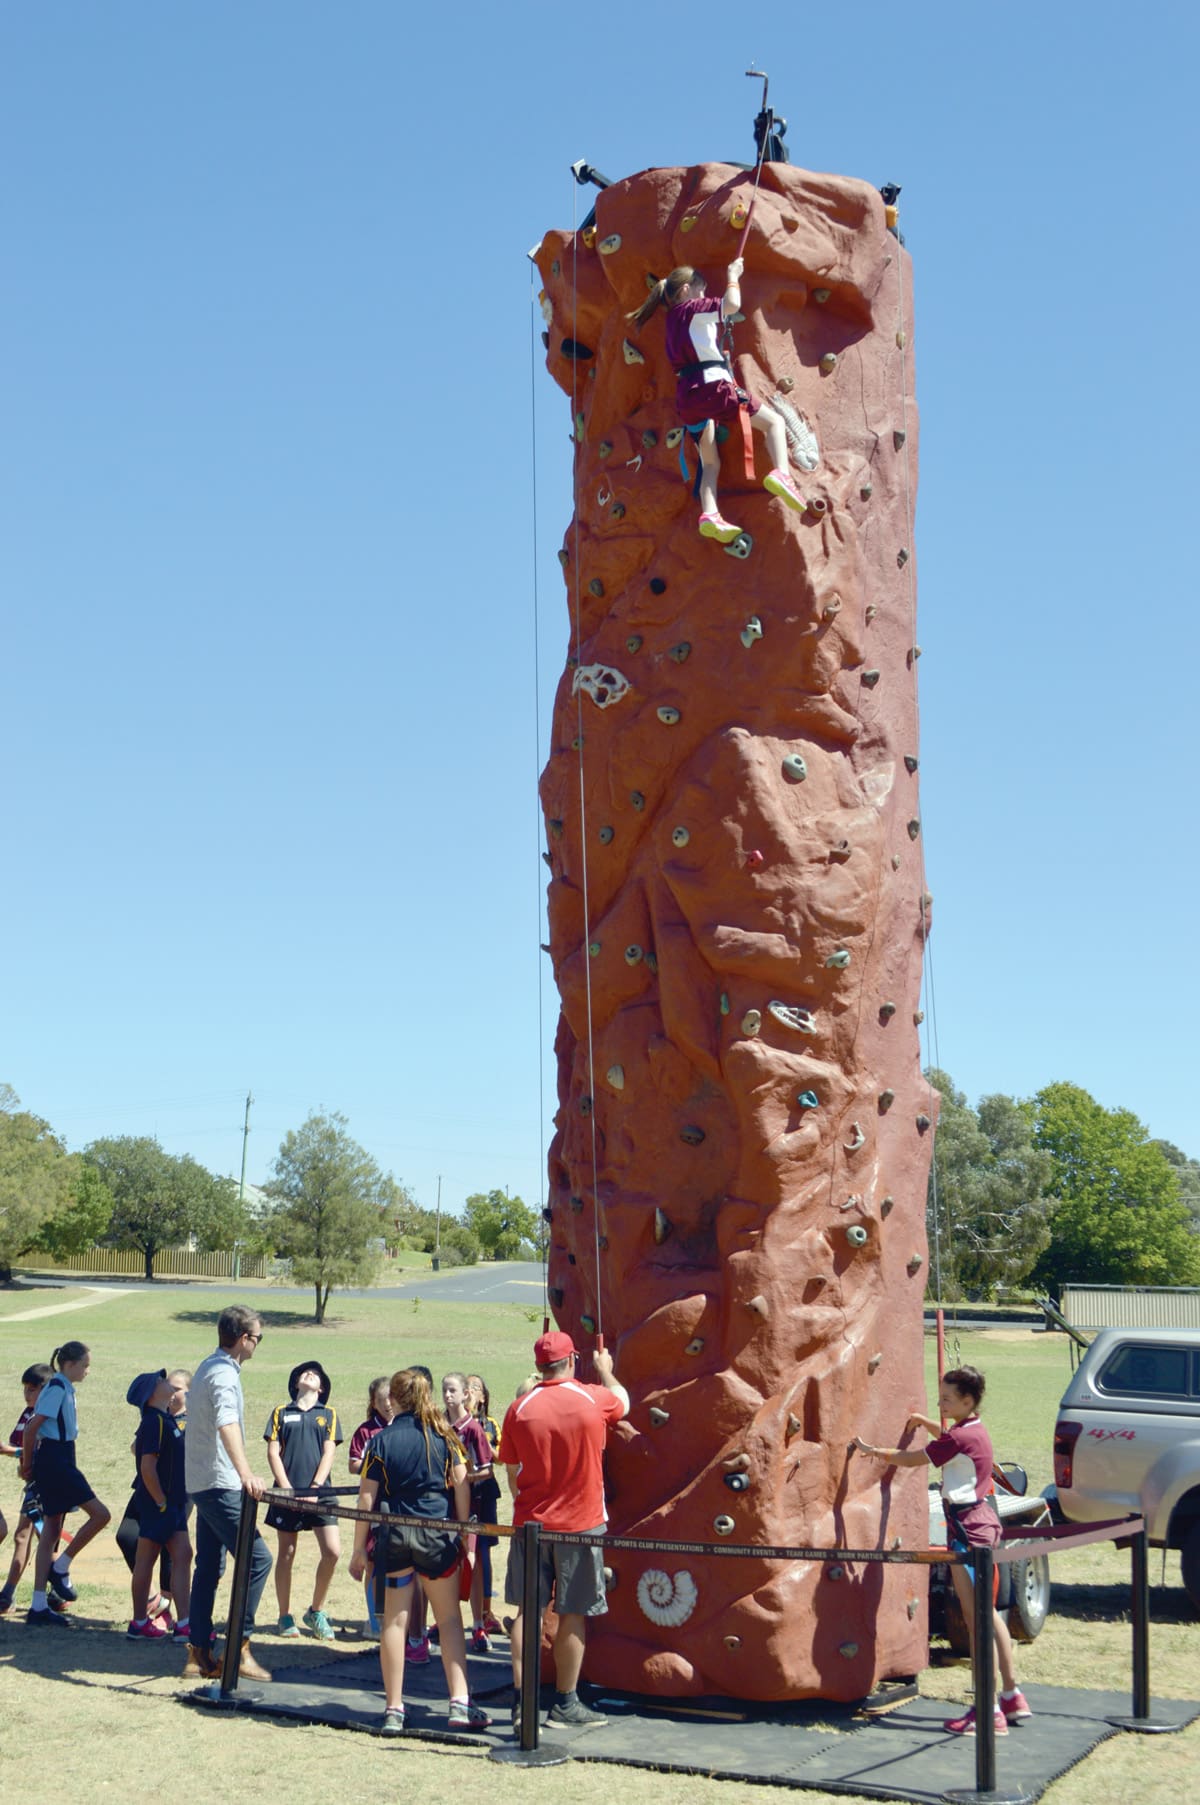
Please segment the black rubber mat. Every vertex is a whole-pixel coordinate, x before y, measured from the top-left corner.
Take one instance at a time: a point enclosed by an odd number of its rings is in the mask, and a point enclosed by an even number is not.
[[[882,1716],[864,1719],[845,1707],[812,1702],[767,1706],[716,1698],[680,1702],[592,1690],[588,1700],[607,1714],[606,1725],[572,1732],[543,1725],[540,1740],[567,1748],[576,1759],[890,1799],[939,1802],[947,1791],[975,1786],[975,1738],[950,1735],[941,1726],[956,1710],[940,1700],[915,1699]],[[997,1740],[997,1786],[1036,1797],[1111,1735],[1123,1734],[1105,1721],[1108,1716],[1129,1714],[1130,1694],[1031,1685],[1025,1688],[1034,1716]],[[383,1699],[377,1651],[333,1656],[320,1666],[277,1670],[272,1684],[239,1687],[236,1710],[374,1732],[382,1719]],[[506,1650],[468,1660],[472,1694],[495,1718],[492,1729],[465,1734],[448,1731],[445,1684],[439,1660],[405,1671],[406,1732],[387,1747],[401,1750],[409,1740],[465,1741],[478,1747],[513,1746],[510,1679]],[[1200,1715],[1200,1702],[1154,1699],[1154,1721],[1182,1727]],[[192,1702],[223,1709],[213,1689],[187,1695]]]

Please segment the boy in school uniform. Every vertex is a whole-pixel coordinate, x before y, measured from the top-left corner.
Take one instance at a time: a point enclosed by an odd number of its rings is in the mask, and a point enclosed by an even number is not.
[[[133,1615],[127,1633],[129,1639],[166,1640],[173,1632],[175,1642],[188,1642],[192,1551],[186,1525],[187,1501],[184,1471],[184,1433],[178,1418],[179,1403],[177,1377],[161,1370],[136,1376],[127,1390],[127,1402],[142,1411],[134,1447],[136,1471],[133,1504],[138,1520],[138,1535],[131,1582]],[[150,1614],[149,1601],[154,1572],[164,1547],[170,1556],[171,1589],[176,1613],[176,1622]]]
[[[264,1431],[270,1468],[277,1487],[301,1493],[328,1483],[336,1448],[343,1440],[336,1411],[329,1403],[331,1381],[318,1361],[303,1361],[293,1369],[288,1382],[291,1403],[273,1409]],[[292,1574],[299,1531],[313,1531],[320,1552],[311,1606],[304,1614],[302,1622],[319,1640],[333,1640],[334,1631],[324,1606],[341,1551],[337,1516],[314,1511],[301,1513],[273,1503],[266,1512],[266,1523],[278,1532],[278,1556],[275,1569],[275,1583],[279,1612],[279,1635],[295,1639],[301,1632],[290,1612]]]

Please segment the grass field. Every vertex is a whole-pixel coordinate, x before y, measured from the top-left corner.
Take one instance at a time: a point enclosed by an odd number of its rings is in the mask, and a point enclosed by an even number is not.
[[[299,1729],[246,1718],[216,1720],[178,1705],[179,1651],[126,1642],[129,1603],[127,1572],[108,1536],[79,1560],[77,1617],[88,1626],[68,1642],[25,1630],[28,1575],[13,1615],[0,1619],[0,1662],[5,1708],[0,1717],[0,1798],[21,1790],[47,1804],[131,1797],[173,1770],[195,1805],[285,1784],[292,1805],[305,1805],[343,1787],[376,1786],[375,1761],[392,1762],[387,1781],[428,1795],[440,1787],[482,1786],[495,1805],[540,1798],[590,1805],[621,1787],[623,1805],[762,1805],[763,1787],[575,1764],[554,1774],[470,1764],[479,1752],[407,1745],[397,1750],[317,1726]],[[231,1287],[199,1283],[184,1292],[141,1289],[98,1295],[84,1287],[0,1292],[0,1432],[6,1435],[21,1409],[19,1371],[71,1337],[88,1342],[93,1371],[80,1390],[80,1462],[99,1495],[120,1515],[133,1477],[129,1449],[137,1418],[123,1397],[132,1374],[165,1365],[194,1367],[213,1348],[215,1312],[236,1294]],[[484,1372],[498,1417],[526,1372],[541,1313],[527,1306],[333,1299],[328,1323],[313,1327],[310,1294],[282,1290],[262,1299],[265,1339],[243,1372],[248,1440],[254,1457],[268,1413],[286,1394],[286,1375],[301,1358],[317,1356],[331,1374],[346,1438],[363,1416],[369,1379],[405,1363],[424,1362],[437,1377],[453,1367]],[[1038,1641],[1020,1651],[1020,1672],[1028,1680],[1120,1689],[1129,1687],[1128,1555],[1100,1547],[1056,1559],[1054,1613]],[[971,1360],[988,1374],[985,1412],[999,1456],[1025,1465],[1035,1491],[1051,1478],[1050,1442],[1056,1407],[1070,1372],[1066,1341],[1019,1328],[975,1331],[949,1327],[948,1361]],[[1115,1739],[1045,1794],[1050,1805],[1102,1805],[1136,1793],[1140,1802],[1174,1801],[1190,1790],[1200,1753],[1200,1725],[1177,1737]],[[1200,1629],[1179,1584],[1177,1555],[1152,1590],[1151,1682],[1160,1696],[1194,1697],[1200,1680]],[[922,1675],[922,1692],[958,1702],[969,1694],[968,1665],[947,1656]],[[264,1658],[294,1665],[326,1659],[319,1645],[274,1642],[268,1627],[256,1641]],[[364,1610],[342,1562],[330,1601],[334,1619],[357,1627]],[[13,1521],[19,1492],[14,1466],[0,1467],[0,1505]],[[306,1605],[312,1554],[298,1556],[294,1601]],[[34,1749],[55,1751],[34,1782],[29,1765]],[[274,1595],[269,1581],[261,1621],[274,1623]],[[932,1339],[925,1350],[930,1381],[935,1359]],[[1152,1578],[1160,1578],[1161,1556],[1152,1553]],[[343,1460],[334,1479],[347,1482]]]

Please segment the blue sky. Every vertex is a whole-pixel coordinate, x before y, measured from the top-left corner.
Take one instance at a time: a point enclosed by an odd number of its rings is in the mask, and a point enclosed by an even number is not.
[[[0,152],[5,172],[0,331],[0,559],[6,843],[0,1073],[77,1148],[101,1133],[151,1133],[222,1172],[238,1169],[244,1095],[255,1092],[248,1176],[261,1182],[283,1134],[314,1108],[341,1109],[361,1142],[428,1204],[499,1185],[539,1198],[553,1102],[556,998],[543,958],[541,831],[535,784],[568,630],[556,552],[571,512],[567,403],[531,358],[531,245],[590,204],[567,170],[581,156],[615,178],[652,165],[750,158],[759,88],[742,71],[764,66],[795,163],[903,185],[902,222],[913,258],[922,462],[918,515],[923,797],[939,1059],[971,1097],[1069,1078],[1200,1157],[1193,1045],[1200,1004],[1196,954],[1195,681],[1200,654],[1192,530],[1196,419],[1195,12],[1181,5],[859,6],[838,15],[762,12],[749,29],[722,7],[610,4],[602,9],[378,4],[12,4],[0,6]]]

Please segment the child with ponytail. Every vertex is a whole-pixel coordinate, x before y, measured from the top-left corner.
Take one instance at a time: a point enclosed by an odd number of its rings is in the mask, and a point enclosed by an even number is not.
[[[754,429],[765,434],[772,466],[763,487],[800,513],[808,505],[795,488],[789,472],[787,438],[782,416],[767,404],[757,401],[736,384],[731,366],[718,345],[718,330],[741,307],[740,278],[744,265],[739,257],[727,267],[725,292],[721,300],[707,296],[705,278],[691,266],[679,266],[657,282],[640,308],[627,316],[639,330],[661,306],[667,307],[666,352],[677,375],[676,405],[680,420],[698,440],[701,463],[699,533],[729,545],[743,530],[720,516],[717,494],[719,459],[715,425],[734,421],[745,408]]]
[[[86,1378],[91,1361],[88,1346],[73,1340],[54,1350],[51,1361],[52,1375],[41,1390],[32,1415],[24,1427],[20,1469],[22,1478],[33,1482],[42,1506],[43,1521],[35,1562],[33,1599],[25,1621],[32,1626],[68,1628],[67,1620],[48,1609],[47,1588],[69,1603],[78,1597],[69,1574],[70,1561],[110,1523],[110,1511],[98,1499],[76,1463],[75,1445],[78,1429],[74,1388]],[[80,1508],[88,1519],[65,1552],[55,1557],[54,1552],[67,1512]]]

